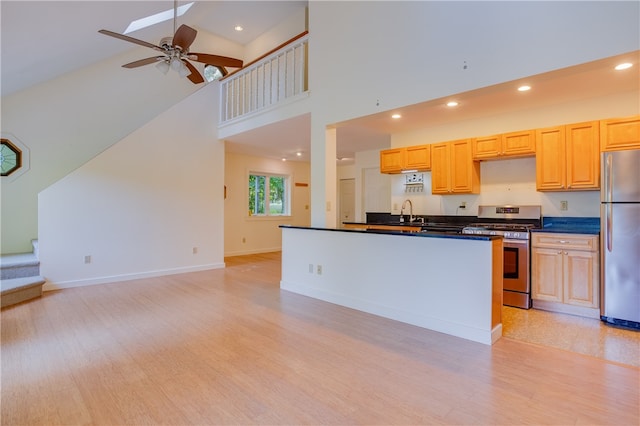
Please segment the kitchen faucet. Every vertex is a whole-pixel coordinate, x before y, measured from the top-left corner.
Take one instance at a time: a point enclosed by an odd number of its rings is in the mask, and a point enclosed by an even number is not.
[[[404,210],[406,206],[407,202],[409,204],[409,208],[410,216],[409,221],[410,223],[414,221],[413,212],[413,208],[412,203],[410,199],[406,199],[403,203],[401,207],[400,214],[400,221],[404,221],[403,214],[404,216]]]

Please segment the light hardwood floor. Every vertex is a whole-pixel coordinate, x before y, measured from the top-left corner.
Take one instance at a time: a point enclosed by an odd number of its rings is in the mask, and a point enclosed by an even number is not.
[[[591,424],[638,425],[640,421],[640,370],[635,367],[504,337],[492,347],[359,312],[280,290],[280,253],[226,258],[227,268],[223,269],[48,292],[40,299],[1,310],[1,425],[95,424],[99,425],[150,424],[502,424]]]

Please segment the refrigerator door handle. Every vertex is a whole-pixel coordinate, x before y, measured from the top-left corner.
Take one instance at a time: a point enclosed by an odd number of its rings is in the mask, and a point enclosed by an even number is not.
[[[605,197],[604,201],[608,204],[605,205],[605,236],[607,251],[612,252],[612,207],[613,209],[612,203],[613,181],[612,177],[613,167],[613,159],[611,154],[607,153],[605,157],[604,183]]]
[[[610,253],[612,250],[612,237],[613,233],[612,226],[613,207],[613,203],[609,203],[606,207],[605,212],[606,236],[605,236],[607,245],[607,249]]]
[[[613,172],[613,161],[612,154],[608,153],[605,160],[605,170],[604,174],[605,180],[605,202],[610,203],[612,202],[613,184],[612,174]]]

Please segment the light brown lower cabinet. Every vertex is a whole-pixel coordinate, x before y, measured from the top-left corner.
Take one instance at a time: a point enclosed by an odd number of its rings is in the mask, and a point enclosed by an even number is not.
[[[541,309],[590,317],[599,318],[599,295],[600,291],[599,256],[599,239],[598,235],[576,234],[542,233],[532,233],[532,250],[531,275],[533,307]]]

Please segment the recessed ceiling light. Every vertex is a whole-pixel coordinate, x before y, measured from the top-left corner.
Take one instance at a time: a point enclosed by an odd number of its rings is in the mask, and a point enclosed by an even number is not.
[[[281,160],[284,162],[288,161],[287,160],[287,159],[283,157]]]
[[[124,35],[152,25],[172,19],[173,19],[174,10],[170,9],[156,14],[133,21],[132,21],[124,32]],[[177,8],[176,16],[181,16],[192,6],[194,2],[192,2],[181,6]]]
[[[235,30],[239,32],[242,31],[243,31],[243,27],[240,25],[236,25],[234,28]]]
[[[394,119],[398,119],[401,118],[401,115],[396,113],[397,114],[393,114],[391,117]]]
[[[451,101],[446,104],[449,107],[454,107],[459,105],[459,103],[455,101]]]
[[[519,86],[517,90],[522,92],[527,91],[531,89],[531,87],[527,85]]]
[[[297,152],[296,154],[298,157],[302,156],[302,153],[301,152]]]
[[[622,70],[627,69],[632,67],[634,65],[631,63],[621,63],[615,67],[615,70]]]

